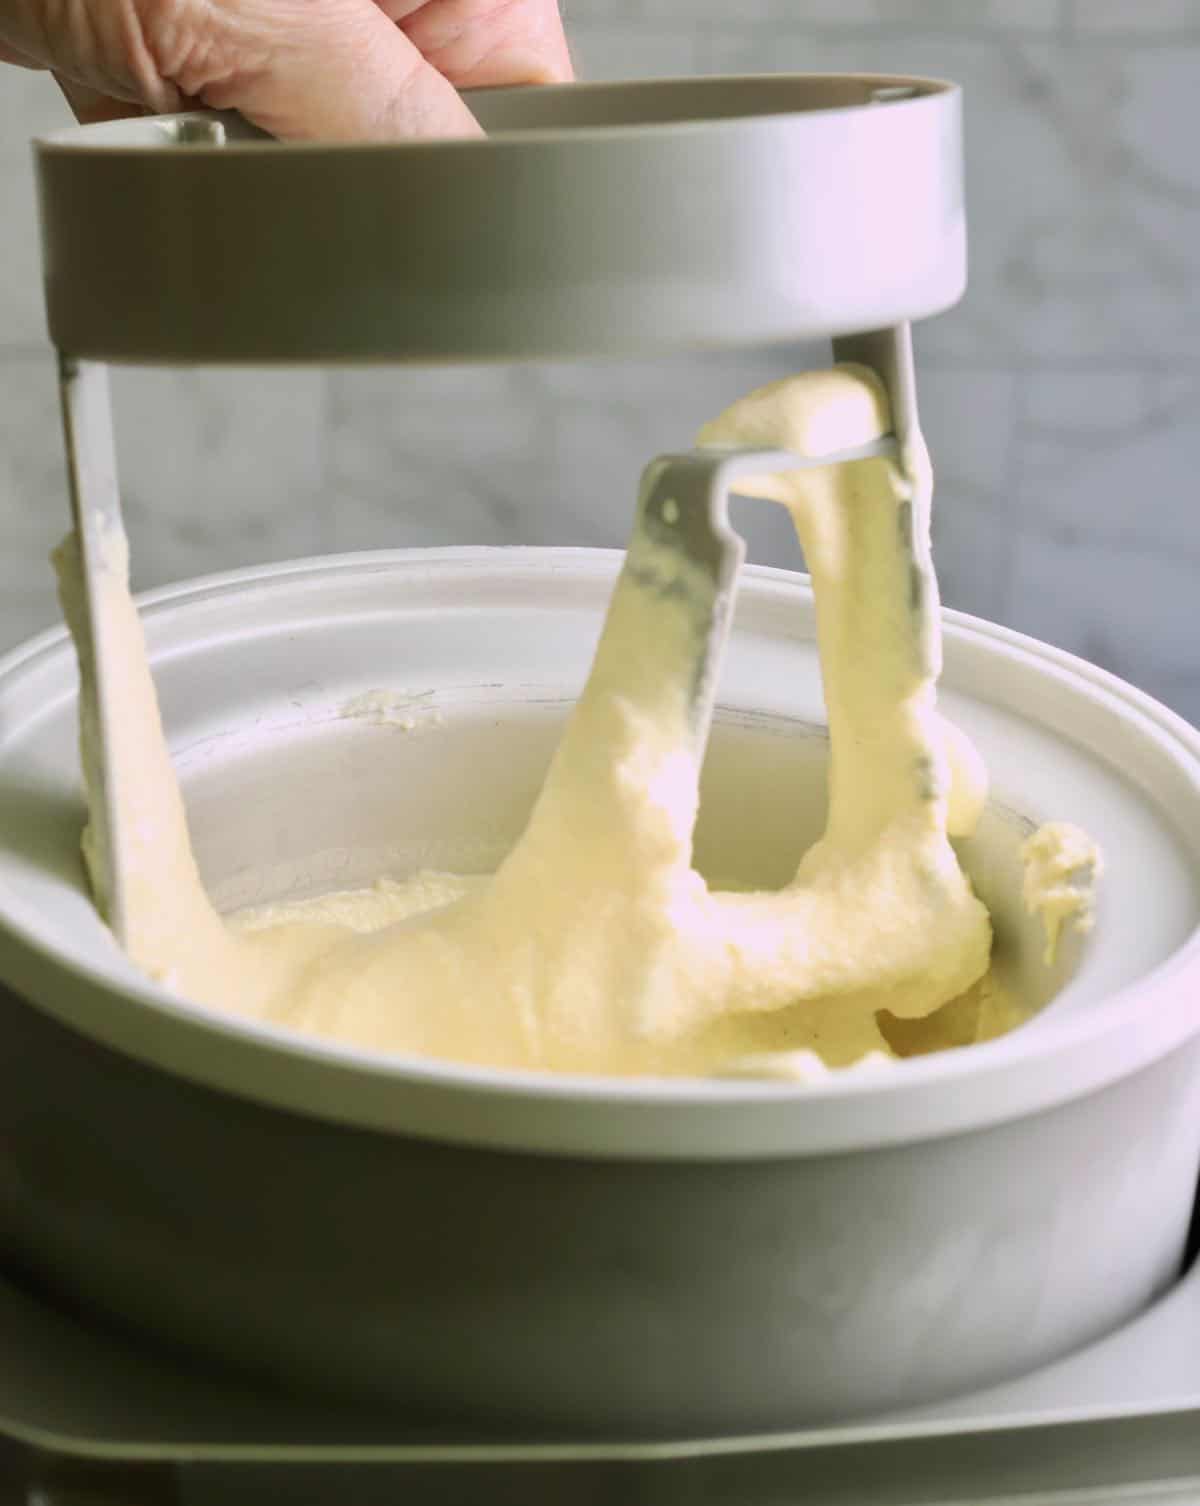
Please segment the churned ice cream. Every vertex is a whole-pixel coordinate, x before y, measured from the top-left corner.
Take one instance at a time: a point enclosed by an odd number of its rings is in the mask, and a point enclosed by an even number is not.
[[[124,754],[114,808],[135,853],[125,912],[126,949],[144,971],[198,1002],[371,1048],[495,1066],[578,1073],[811,1075],[846,1065],[868,1071],[891,1058],[1001,1034],[1023,1016],[988,974],[992,929],[949,840],[974,828],[987,794],[982,760],[935,706],[940,647],[929,543],[930,466],[919,442],[903,464],[878,458],[756,478],[738,489],[775,499],[792,512],[812,576],[831,745],[828,827],[783,890],[751,893],[713,890],[691,865],[701,759],[688,734],[689,688],[662,674],[643,646],[692,631],[685,592],[672,590],[671,564],[640,561],[637,588],[616,590],[591,671],[523,834],[494,875],[479,879],[432,873],[225,918],[215,912],[199,879],[128,584],[124,540],[113,537],[101,604],[117,662]],[[818,457],[870,441],[890,431],[885,393],[866,368],[843,366],[768,386],[736,403],[700,434],[702,445],[756,445]],[[58,557],[65,608],[77,633],[77,558],[69,541]],[[105,906],[95,822],[84,842],[99,905]],[[84,766],[93,803],[98,797],[83,685]],[[1046,909],[1062,923],[1073,913],[1062,896]],[[1060,866],[1038,856],[1042,869],[1061,886]]]

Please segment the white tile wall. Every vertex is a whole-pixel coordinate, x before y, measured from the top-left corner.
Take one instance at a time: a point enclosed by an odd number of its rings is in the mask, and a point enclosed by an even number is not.
[[[1013,578],[1016,503],[1014,465],[1015,435],[1021,409],[1021,382],[1012,371],[948,370],[933,367],[923,370],[920,396],[927,441],[936,466],[934,510],[934,549],[942,598],[946,603],[984,617],[1002,619],[1006,615]]]
[[[1181,33],[1200,33],[1200,4],[1195,0],[1074,0],[1074,16],[1078,25],[1097,35],[1130,36],[1158,35],[1168,40],[1177,38]]]
[[[1200,0],[565,0],[579,73],[592,78],[721,70],[915,70],[959,79],[966,91],[972,285],[962,307],[918,331],[922,410],[938,474],[935,541],[945,600],[1040,634],[1116,669],[1200,720],[1200,510],[1196,483],[1200,422]],[[527,541],[618,544],[627,526],[639,467],[653,451],[686,443],[697,423],[735,393],[810,359],[809,352],[774,350],[701,360],[428,372],[122,373],[117,384],[120,447],[141,583],[267,558],[396,543]],[[57,414],[42,320],[27,137],[66,119],[55,90],[43,76],[0,70],[0,646],[52,618],[55,609],[45,554],[65,517]],[[798,553],[781,517],[761,506],[742,513],[755,556],[794,564]]]
[[[641,466],[655,452],[689,445],[699,421],[748,388],[810,362],[799,351],[774,351],[711,357],[698,368],[694,357],[601,365],[556,364],[410,371],[379,369],[341,372],[329,375],[328,487],[339,503],[324,512],[323,546],[336,549],[464,542],[621,545],[628,530]],[[777,561],[797,559],[789,523],[773,509],[759,507],[743,517],[753,557]]]
[[[125,513],[133,547],[133,573],[137,586],[248,564],[319,552],[323,512],[326,441],[324,377],[316,369],[223,371],[127,370],[113,371],[113,400]]]
[[[67,510],[57,394],[52,361],[47,352],[11,350],[0,361],[0,650],[32,631],[50,625],[57,617],[57,606],[48,553],[65,531]]]
[[[33,135],[71,122],[59,93],[47,75],[0,64],[0,280],[0,351],[40,346],[44,338],[35,204],[29,138]],[[6,415],[0,415],[1,431],[7,437]]]

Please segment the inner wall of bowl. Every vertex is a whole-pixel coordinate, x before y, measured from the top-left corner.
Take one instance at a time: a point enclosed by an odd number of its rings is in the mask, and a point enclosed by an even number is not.
[[[618,560],[599,551],[480,550],[365,556],[255,572],[168,592],[144,617],[164,721],[187,801],[200,866],[221,908],[352,885],[426,866],[489,871],[517,837],[592,654]],[[1114,681],[1097,687],[1088,671],[968,619],[948,623],[941,705],[978,745],[992,775],[993,803],[979,835],[961,846],[964,862],[997,920],[1000,957],[1034,1002],[1055,995],[1042,1020],[1086,1009],[1161,964],[1193,934],[1200,919],[1200,784],[1194,747],[1141,715]],[[697,861],[717,881],[779,885],[822,826],[827,743],[810,591],[798,577],[751,568],[744,572],[704,788]],[[0,680],[0,915],[38,946],[124,986],[138,977],[90,905],[78,852],[83,815],[76,738],[76,672],[70,647],[62,641],[10,661]],[[1074,820],[1097,838],[1107,857],[1095,935],[1050,974],[1040,965],[1040,930],[1020,909],[1017,848],[1028,827],[1048,819]]]
[[[213,898],[222,910],[371,884],[381,873],[402,878],[424,867],[471,873],[491,872],[520,835],[564,726],[569,707],[515,697],[500,705],[433,712],[416,707],[390,724],[347,716],[281,748],[265,747],[220,762],[209,761],[186,782],[198,859]],[[695,851],[695,864],[710,882],[721,887],[775,889],[785,884],[824,827],[829,743],[823,726],[728,711],[717,715],[705,764]],[[1069,937],[1052,967],[1045,966],[1043,929],[1020,904],[1020,845],[1033,823],[993,805],[961,856],[996,925],[996,972],[1032,1006],[1042,1007],[1078,968],[1079,938]]]

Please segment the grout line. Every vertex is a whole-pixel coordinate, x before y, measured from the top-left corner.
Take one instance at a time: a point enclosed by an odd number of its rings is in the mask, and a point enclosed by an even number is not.
[[[1079,0],[1061,0],[1057,20],[1045,26],[1021,25],[1008,26],[971,21],[942,25],[932,22],[889,20],[805,21],[802,16],[777,15],[734,24],[721,14],[699,18],[644,12],[603,17],[566,15],[569,41],[572,24],[597,34],[622,32],[621,23],[633,19],[640,28],[652,28],[655,35],[695,39],[701,29],[708,40],[743,41],[747,47],[775,42],[781,34],[791,39],[805,37],[822,44],[876,40],[920,44],[1009,39],[1020,43],[1053,43],[1068,40],[1075,46],[1104,48],[1134,46],[1157,48],[1200,43],[1200,23],[1186,22],[1165,29],[1131,26],[1091,31],[1078,13]]]
[[[782,34],[790,38],[802,36],[823,44],[872,40],[922,43],[979,40],[994,41],[1002,37],[1029,41],[1052,41],[1058,33],[1058,26],[1036,27],[999,27],[981,23],[959,23],[949,27],[915,22],[893,22],[883,21],[831,23],[818,21],[806,22],[800,17],[780,17],[749,24],[735,25],[718,16],[709,22],[714,34],[726,40],[741,39],[749,43],[774,41]],[[694,22],[680,29],[690,29]]]
[[[1200,376],[1200,355],[1170,355],[1159,357],[1065,358],[1060,355],[1042,357],[1032,353],[1011,356],[928,351],[922,353],[922,368],[931,371],[1034,375],[1118,374],[1139,375],[1161,379],[1184,376]],[[660,360],[687,361],[689,350],[638,353],[625,358],[598,358],[593,362],[512,363],[517,370],[544,367],[543,379],[551,381],[554,365],[591,366],[601,381],[601,374],[619,371],[622,366]],[[801,353],[806,342],[755,342],[711,352],[712,360],[741,361],[778,353],[793,343]],[[53,362],[54,350],[51,345],[0,344],[0,365],[11,362]],[[332,415],[331,379],[342,372],[371,369],[366,367],[313,366],[322,378],[322,410],[326,423]],[[162,368],[130,366],[113,362],[113,371],[185,370],[183,366]],[[244,368],[260,372],[303,370],[305,365]],[[217,371],[226,368],[196,368]]]
[[[1007,359],[1001,357],[940,355],[933,353],[922,358],[925,369],[947,372],[971,372],[999,374],[1070,376],[1081,375],[1138,375],[1158,377],[1200,374],[1200,360],[1184,357],[1162,360],[1131,359],[1127,358],[1065,360],[1060,357],[1042,359],[1032,355]]]
[[[1153,357],[1141,355],[1106,358],[1041,356],[1034,352],[1014,354],[962,353],[926,349],[921,363],[929,368],[1000,373],[1033,371],[1060,374],[1103,371],[1166,377],[1200,373],[1200,354],[1171,354]],[[551,376],[558,365],[574,368],[592,365],[596,371],[616,371],[625,365],[639,365],[660,360],[688,361],[693,352],[683,349],[648,353],[642,350],[625,357],[598,357],[593,361],[512,362],[512,369]],[[323,401],[329,411],[333,406],[329,380],[343,373],[372,370],[370,366],[304,363],[284,364],[273,367],[268,364],[242,368],[213,366],[192,368],[196,370],[267,373],[314,369],[325,378]],[[794,341],[761,341],[716,349],[708,354],[716,362],[752,359],[758,353],[777,354],[792,348],[804,355],[812,342],[799,338]],[[55,352],[52,344],[0,343],[0,361],[53,361]],[[111,362],[113,371],[189,370],[185,365],[149,366]],[[916,326],[920,329],[935,322],[931,320]],[[386,362],[373,369],[387,369]]]
[[[782,18],[749,25],[733,26],[717,16],[709,23],[714,37],[724,41],[740,40],[749,45],[777,40],[781,33],[790,39],[804,37],[823,44],[872,40],[918,44],[1008,40],[1025,44],[1041,42],[1051,44],[1068,36],[1074,46],[1102,48],[1169,48],[1200,43],[1200,24],[1189,23],[1165,30],[1132,27],[1114,30],[1094,31],[1081,27],[1074,17],[1073,9],[1068,9],[1056,24],[1044,27],[1020,26],[1005,27],[978,23],[958,23],[951,26],[883,21],[831,23],[794,21]],[[1063,0],[1069,8],[1072,0]]]
[[[333,493],[333,471],[330,439],[333,415],[333,402],[331,373],[328,367],[319,371],[320,395],[317,420],[319,425],[319,457],[318,466],[319,484],[313,505],[318,512],[313,522],[315,550],[320,554],[334,552],[335,532],[333,521],[333,510],[339,500]]]

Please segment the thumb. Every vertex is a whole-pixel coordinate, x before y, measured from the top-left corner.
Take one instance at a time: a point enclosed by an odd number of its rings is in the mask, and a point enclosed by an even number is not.
[[[79,124],[90,124],[144,115],[146,111],[136,103],[112,97],[79,82],[60,72],[55,72],[53,76]]]
[[[204,9],[205,25],[216,33],[205,45],[184,49],[180,66],[172,71],[163,66],[163,75],[183,93],[211,107],[236,109],[254,124],[281,139],[360,141],[476,136],[483,132],[454,88],[371,0],[239,0],[228,0]]]

